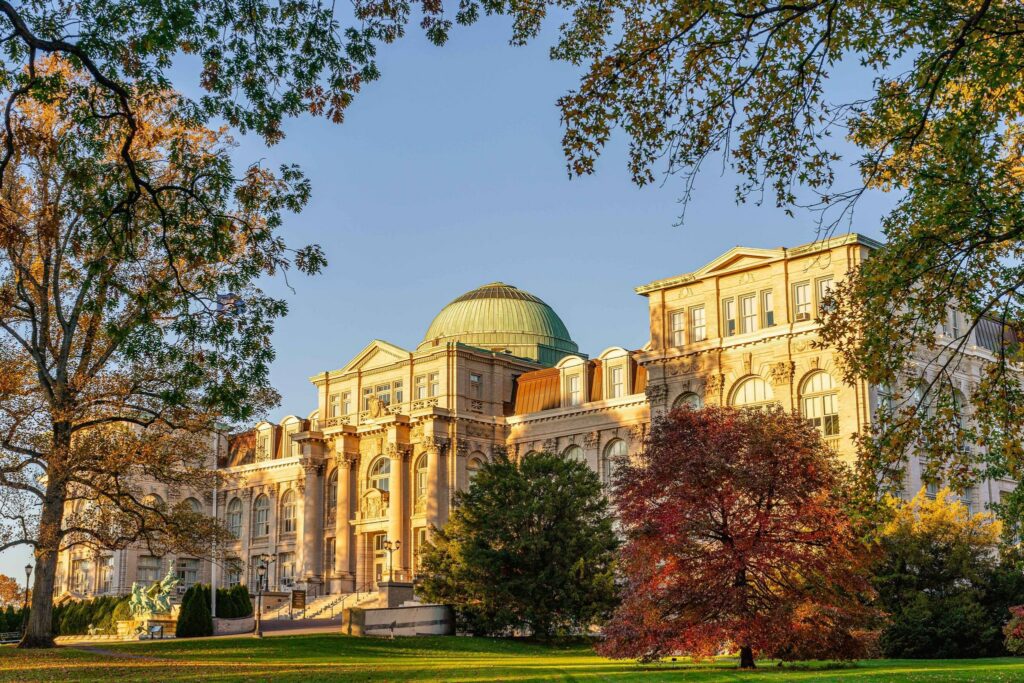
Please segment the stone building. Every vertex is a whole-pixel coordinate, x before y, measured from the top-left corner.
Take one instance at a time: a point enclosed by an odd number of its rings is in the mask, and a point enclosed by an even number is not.
[[[312,596],[364,590],[389,577],[405,581],[415,575],[418,555],[430,527],[447,521],[454,492],[470,485],[477,468],[498,453],[556,452],[585,461],[607,482],[616,457],[638,452],[652,420],[678,405],[724,404],[751,407],[774,402],[811,420],[842,458],[854,458],[852,436],[869,424],[883,394],[866,384],[842,384],[831,351],[817,347],[817,311],[825,292],[880,245],[864,236],[849,234],[792,248],[762,249],[736,247],[699,269],[637,287],[649,307],[649,341],[639,350],[611,347],[592,358],[580,353],[559,316],[538,297],[504,283],[491,283],[460,296],[441,310],[414,351],[376,339],[343,367],[315,375],[316,407],[304,417],[293,415],[234,436],[221,465],[230,482],[218,495],[218,513],[237,538],[229,552],[240,569],[221,572],[220,584],[251,583],[255,564],[272,557],[268,572],[270,589],[305,588]],[[964,359],[950,379],[966,397],[992,352],[998,334],[983,327],[970,333]],[[981,509],[1014,487],[1013,481],[987,481],[964,496],[973,509]],[[920,465],[911,459],[905,490],[911,496],[921,486]],[[906,371],[909,383],[928,376],[931,368],[923,361]],[[951,338],[962,333],[956,311],[942,331]],[[390,554],[385,541],[401,540],[400,548]]]

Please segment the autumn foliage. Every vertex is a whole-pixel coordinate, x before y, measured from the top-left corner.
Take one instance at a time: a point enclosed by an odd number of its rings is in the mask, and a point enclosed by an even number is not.
[[[873,614],[867,606],[870,590],[864,570],[870,554],[857,537],[844,511],[844,471],[812,426],[778,408],[761,411],[709,407],[699,411],[677,410],[655,424],[645,451],[635,462],[622,465],[616,480],[617,507],[627,540],[621,560],[625,579],[622,604],[607,627],[600,651],[608,657],[649,660],[672,654],[711,656],[727,648],[740,649],[742,666],[753,666],[755,652],[788,660],[813,658],[850,659],[865,656],[872,640],[865,628]]]

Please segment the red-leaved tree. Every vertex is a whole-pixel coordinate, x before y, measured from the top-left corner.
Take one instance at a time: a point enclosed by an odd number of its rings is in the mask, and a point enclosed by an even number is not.
[[[811,425],[779,408],[758,410],[709,407],[702,410],[678,409],[655,424],[644,452],[632,463],[623,463],[616,478],[616,502],[627,541],[621,558],[625,582],[622,603],[607,628],[599,650],[608,657],[650,660],[673,654],[711,656],[727,648],[739,648],[741,667],[753,668],[755,652],[788,660],[816,658],[851,659],[865,655],[871,639],[866,628],[872,616],[865,570],[869,554],[844,511],[844,469]]]

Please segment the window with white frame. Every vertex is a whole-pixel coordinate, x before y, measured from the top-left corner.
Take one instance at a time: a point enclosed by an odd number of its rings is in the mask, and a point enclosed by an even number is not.
[[[265,538],[269,536],[270,530],[269,516],[270,512],[270,504],[269,497],[265,494],[260,494],[254,501],[252,505],[252,521],[251,534],[253,538]]]
[[[766,328],[771,327],[775,325],[773,291],[771,290],[765,290],[761,292],[761,310],[762,326]]]
[[[351,413],[351,391],[342,392],[341,405],[341,415],[347,415]]]
[[[110,593],[113,589],[113,557],[108,555],[98,558],[97,563],[97,583],[98,591],[102,593]]]
[[[384,383],[376,385],[375,390],[376,398],[385,405],[389,405],[391,403],[392,393],[392,387],[390,383]]]
[[[730,401],[731,406],[741,407],[760,408],[775,402],[773,392],[770,386],[761,377],[749,377],[741,381],[733,390]]]
[[[585,462],[586,460],[583,449],[578,445],[570,445],[564,450],[562,455],[567,459],[579,462]]]
[[[136,572],[137,582],[144,585],[148,585],[156,581],[160,580],[161,561],[159,557],[147,555],[143,555],[138,557]]]
[[[835,280],[830,276],[828,277],[820,278],[816,280],[817,296],[817,308],[820,313],[824,310],[825,300],[828,295],[831,291]]]
[[[736,334],[736,306],[734,298],[727,298],[722,301],[723,332],[723,336],[732,336]]]
[[[296,496],[293,489],[289,489],[282,495],[280,506],[280,529],[283,534],[294,534],[297,530],[296,507]]]
[[[673,401],[672,408],[675,409],[683,407],[687,407],[693,410],[699,410],[702,406],[702,401],[700,396],[696,392],[688,391],[681,394]]]
[[[804,381],[801,388],[801,409],[802,415],[811,425],[815,427],[826,437],[839,435],[838,394],[831,375],[827,372],[819,370],[808,376]]]
[[[757,314],[756,297],[753,293],[739,297],[741,333],[749,333],[757,330]]]
[[[419,375],[414,378],[414,399],[417,400],[425,399],[427,396],[427,375]]]
[[[671,345],[675,347],[683,346],[685,343],[685,311],[675,311],[670,314],[670,323]]]
[[[576,374],[566,378],[566,386],[568,405],[571,406],[577,406],[581,404],[582,395],[581,386],[581,379],[580,375]]]
[[[242,566],[241,559],[234,557],[230,557],[226,559],[225,568],[224,580],[227,587],[234,587],[241,583]]]
[[[625,396],[625,383],[624,379],[625,373],[625,368],[622,365],[611,367],[609,382],[610,387],[609,398],[619,398]]]
[[[324,549],[324,575],[331,575],[335,572],[336,550],[336,539],[332,537],[326,539]]]
[[[90,588],[91,562],[86,559],[74,559],[71,563],[71,591],[78,593],[83,593],[90,592]]]
[[[935,481],[926,483],[926,497],[932,500],[936,499],[939,491],[939,484]]]
[[[812,308],[811,293],[811,287],[809,282],[802,282],[793,285],[793,302],[795,321],[806,321],[811,319]]]
[[[278,562],[279,582],[282,587],[289,587],[294,585],[296,574],[296,554],[293,552],[284,552],[278,554]]]
[[[180,585],[185,589],[199,582],[199,560],[192,558],[178,558],[175,567],[176,574]]]
[[[362,389],[362,410],[366,411],[370,409],[370,405],[374,395],[374,388],[371,386],[367,386]]]
[[[264,430],[257,436],[256,457],[256,461],[259,462],[270,459],[270,435],[269,430]]]
[[[705,307],[703,305],[690,308],[690,339],[691,343],[703,341],[706,339],[706,322]]]
[[[415,474],[414,483],[414,501],[422,505],[425,500],[427,495],[428,475],[428,454],[422,454],[417,460],[414,470]]]
[[[340,393],[333,393],[329,395],[328,410],[328,417],[338,417],[341,415],[340,408]]]
[[[389,491],[390,473],[390,459],[382,456],[377,459],[371,466],[369,472],[369,486],[380,491]]]
[[[336,467],[331,473],[326,482],[325,501],[325,507],[329,516],[333,516],[336,512],[338,496],[338,470]]]
[[[228,504],[226,515],[226,525],[229,532],[236,539],[240,538],[242,522],[242,503],[240,499],[235,497]]]
[[[605,446],[603,454],[602,472],[605,485],[612,482],[616,468],[624,463],[628,451],[626,443],[621,439],[614,439]]]
[[[483,465],[484,465],[484,455],[479,452],[475,454],[472,454],[467,463],[467,486],[471,486]]]
[[[404,402],[404,381],[400,379],[392,381],[392,387],[394,402],[400,404]]]
[[[428,396],[433,397],[438,396],[440,392],[439,387],[439,372],[428,373]]]

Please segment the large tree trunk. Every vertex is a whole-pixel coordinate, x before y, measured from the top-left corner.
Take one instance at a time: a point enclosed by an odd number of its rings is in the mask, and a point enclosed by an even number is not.
[[[52,631],[53,598],[59,550],[62,537],[63,514],[66,495],[66,484],[63,474],[59,473],[69,451],[71,430],[67,423],[54,425],[53,449],[48,470],[46,494],[42,504],[35,556],[35,565],[30,616],[25,633],[18,647],[23,648],[46,648],[54,646]]]
[[[740,668],[745,669],[752,669],[756,668],[752,648],[750,645],[740,647]]]

